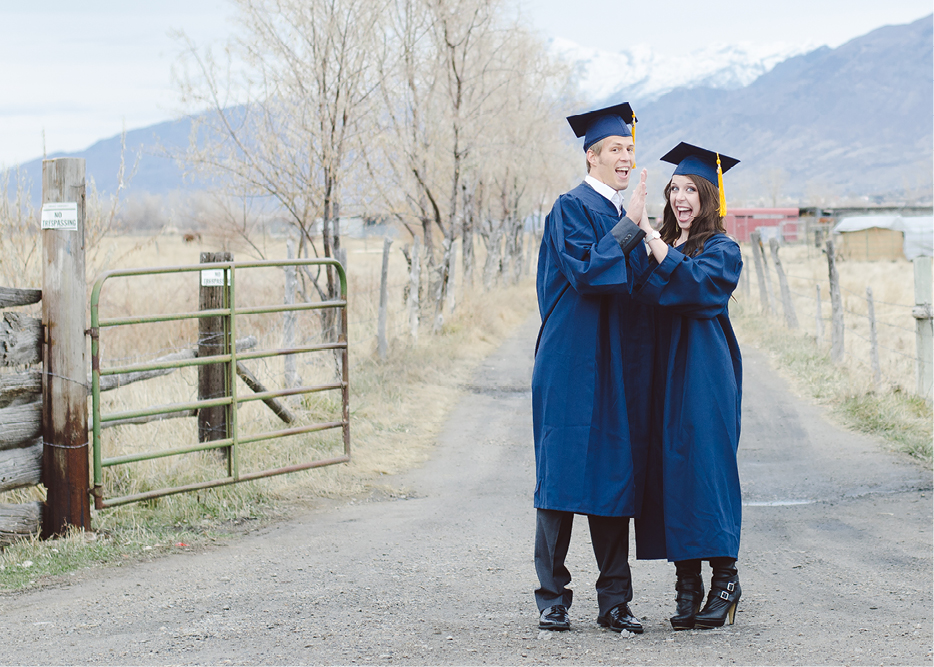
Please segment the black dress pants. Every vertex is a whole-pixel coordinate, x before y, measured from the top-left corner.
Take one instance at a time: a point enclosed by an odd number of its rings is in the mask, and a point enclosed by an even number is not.
[[[571,575],[565,565],[572,529],[574,513],[552,510],[537,509],[535,549],[535,564],[540,586],[534,593],[539,611],[555,605],[571,606],[573,591],[565,587],[571,582]],[[596,582],[597,596],[600,616],[605,615],[617,605],[630,602],[633,597],[630,566],[628,562],[629,548],[629,517],[607,517],[588,515],[592,544],[600,574]]]

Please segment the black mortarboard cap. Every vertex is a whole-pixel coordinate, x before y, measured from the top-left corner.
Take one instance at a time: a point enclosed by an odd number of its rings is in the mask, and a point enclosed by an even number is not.
[[[720,203],[719,209],[721,217],[726,215],[727,210],[722,179],[722,174],[740,162],[739,160],[719,153],[682,142],[663,156],[660,160],[678,165],[672,175],[693,175],[702,177],[718,188]]]
[[[581,114],[567,117],[568,122],[577,137],[584,137],[584,151],[588,150],[594,143],[610,136],[634,136],[629,126],[637,120],[629,103],[623,103]]]

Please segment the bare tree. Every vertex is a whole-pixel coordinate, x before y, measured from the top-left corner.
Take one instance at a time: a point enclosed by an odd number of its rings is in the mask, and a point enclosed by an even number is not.
[[[378,22],[384,4],[370,0],[237,0],[242,33],[228,44],[222,61],[209,50],[201,50],[181,33],[186,51],[175,73],[184,103],[193,110],[209,110],[197,115],[186,160],[198,170],[214,178],[220,188],[268,203],[284,212],[300,234],[299,256],[320,255],[315,243],[316,222],[321,221],[321,254],[333,258],[337,251],[331,225],[354,168],[351,153],[372,130],[368,121],[376,87],[374,60],[378,55]],[[336,276],[326,271],[327,287],[319,284],[319,274],[305,273],[310,280],[323,299],[337,295]],[[358,189],[367,182],[360,178]]]
[[[381,80],[386,122],[380,159],[390,174],[385,200],[412,235],[420,228],[424,243],[431,285],[429,292],[435,310],[437,327],[449,284],[454,243],[459,234],[463,237],[464,279],[468,284],[473,281],[474,235],[478,234],[496,254],[504,237],[520,272],[523,227],[534,180],[554,182],[545,175],[541,155],[561,150],[542,146],[555,144],[560,136],[552,117],[559,87],[555,66],[540,42],[516,20],[506,19],[507,5],[500,0],[396,0],[386,25],[387,51],[401,54],[395,60],[385,62]],[[499,198],[501,211],[490,217],[490,196]],[[509,226],[508,233],[499,228],[502,224]],[[497,276],[502,264],[496,259]]]

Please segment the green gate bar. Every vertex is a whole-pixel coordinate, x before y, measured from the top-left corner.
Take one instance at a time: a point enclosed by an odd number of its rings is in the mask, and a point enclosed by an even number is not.
[[[242,262],[218,262],[183,266],[117,270],[101,273],[94,285],[91,298],[92,407],[92,432],[94,484],[91,493],[98,509],[164,496],[350,461],[348,340],[347,331],[347,283],[345,270],[336,259],[291,259]],[[107,327],[183,320],[218,316],[229,317],[229,354],[173,361],[141,363],[100,369],[100,329]],[[197,272],[208,269],[224,269],[227,307],[202,311],[121,318],[99,318],[100,293],[105,282],[112,278]],[[175,369],[215,363],[227,363],[230,396],[220,398],[169,404],[138,410],[102,415],[100,407],[100,377],[144,371]],[[221,405],[226,406],[231,432],[229,438],[166,450],[103,458],[101,432],[102,423],[180,412]],[[230,448],[227,477],[183,486],[158,489],[140,494],[108,499],[103,498],[103,468],[112,466],[220,448]],[[237,269],[311,265],[331,266],[336,269],[340,283],[340,299],[321,302],[236,308],[235,289]],[[338,308],[342,311],[338,343],[236,353],[236,316],[323,309]],[[241,398],[237,396],[236,367],[238,361],[329,350],[342,350],[342,376],[339,382],[255,393]],[[342,420],[314,424],[240,437],[238,425],[238,404],[245,402],[340,389],[342,396]],[[344,451],[342,456],[245,474],[240,474],[238,445],[323,430],[342,427]]]

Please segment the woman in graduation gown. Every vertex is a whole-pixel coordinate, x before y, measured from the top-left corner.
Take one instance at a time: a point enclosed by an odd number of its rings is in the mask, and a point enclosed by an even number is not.
[[[683,143],[661,159],[678,165],[665,190],[666,201],[660,233],[652,229],[645,215],[639,225],[646,232],[647,254],[632,253],[635,278],[633,298],[655,306],[656,348],[652,416],[653,443],[660,465],[654,490],[655,535],[677,570],[677,611],[671,622],[674,629],[720,627],[728,620],[732,624],[741,593],[736,565],[740,543],[741,497],[736,454],[740,434],[741,356],[728,314],[728,303],[740,276],[742,261],[739,245],[725,233],[722,174],[739,161]],[[707,604],[699,611],[704,595],[701,561],[709,561],[713,571]],[[654,521],[645,511],[641,521]]]

